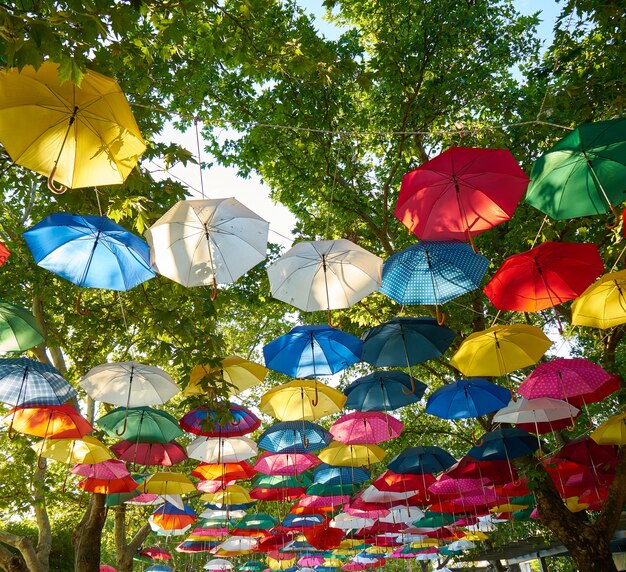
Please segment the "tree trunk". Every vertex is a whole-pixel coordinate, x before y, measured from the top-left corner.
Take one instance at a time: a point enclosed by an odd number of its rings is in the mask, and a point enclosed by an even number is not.
[[[151,529],[147,522],[135,535],[131,541],[127,544],[126,537],[126,525],[125,521],[126,513],[126,505],[123,504],[115,508],[115,534],[116,556],[116,565],[118,572],[132,572],[133,562],[133,558],[141,545],[150,533]]]
[[[23,560],[19,555],[12,552],[0,545],[0,570],[7,572],[28,572],[28,569]]]
[[[101,549],[101,534],[106,520],[107,512],[105,506],[106,495],[92,493],[85,515],[80,523],[74,533],[75,563],[75,572],[99,572]]]

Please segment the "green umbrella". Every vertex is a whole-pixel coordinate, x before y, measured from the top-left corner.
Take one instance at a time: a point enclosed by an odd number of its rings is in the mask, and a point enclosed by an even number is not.
[[[265,513],[256,513],[247,515],[234,525],[233,530],[269,530],[278,524],[278,521],[270,515]],[[236,535],[236,532],[232,533]]]
[[[289,476],[267,475],[261,474],[254,477],[252,482],[253,486],[260,488],[295,488],[302,487],[306,488],[312,484],[312,480],[309,474],[305,473],[302,473],[296,477],[297,476]]]
[[[413,525],[418,528],[440,528],[451,524],[459,518],[451,513],[442,513],[430,511],[427,511],[422,519],[414,522]]]
[[[265,564],[259,561],[252,560],[246,562],[239,566],[238,570],[245,572],[262,572],[266,568]]]
[[[330,485],[321,483],[314,483],[306,489],[306,495],[317,496],[333,496],[352,495],[359,489],[358,485],[350,483]]]
[[[117,408],[95,422],[110,436],[132,442],[153,443],[166,443],[182,436],[183,432],[179,426],[177,420],[168,413],[148,407],[136,407],[132,408]]]
[[[31,348],[43,342],[44,340],[43,336],[40,332],[34,316],[26,310],[0,299],[0,352],[20,352]]]
[[[526,197],[527,202],[554,219],[560,220],[604,213],[610,211],[619,216],[613,205],[619,205],[626,197],[626,118],[585,124],[575,129],[537,160],[532,167],[531,178]]]

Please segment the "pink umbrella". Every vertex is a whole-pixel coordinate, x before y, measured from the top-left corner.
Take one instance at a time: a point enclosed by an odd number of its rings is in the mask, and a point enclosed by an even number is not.
[[[490,481],[486,478],[453,478],[445,474],[443,474],[438,477],[436,482],[427,487],[429,492],[441,498],[447,498],[451,499],[456,498],[464,494],[480,493],[485,485]]]
[[[276,453],[264,452],[257,460],[254,466],[254,470],[268,475],[285,476],[295,476],[321,463],[320,459],[312,453]]]
[[[391,415],[376,411],[360,412],[362,411],[356,411],[343,416],[331,426],[330,431],[336,441],[346,444],[377,444],[399,436],[403,429],[403,423]]]
[[[357,572],[362,571],[367,569],[367,565],[356,562],[349,562],[341,567],[341,569],[350,572]]]
[[[116,568],[113,567],[113,566],[105,564],[101,564],[99,567],[99,572],[117,572]]]
[[[91,464],[75,464],[71,470],[72,473],[85,477],[103,479],[116,479],[130,476],[125,463],[117,460],[110,459],[99,463]]]
[[[151,493],[142,493],[126,502],[128,504],[147,505],[154,504],[158,504],[165,501],[159,501],[159,495]]]
[[[139,554],[147,556],[153,559],[157,559],[164,560],[170,559],[171,557],[170,553],[158,546],[150,546],[139,551]]]
[[[322,507],[337,507],[350,501],[350,495],[343,495],[325,496],[307,495],[298,501],[298,503],[294,506],[301,507],[319,508]]]
[[[349,503],[348,503],[343,506],[343,511],[350,515],[359,517],[368,518],[378,518],[382,516],[387,516],[391,511],[383,505],[374,506],[370,504],[366,507],[360,508]]]
[[[203,480],[196,483],[196,490],[207,493],[214,493],[231,485],[236,484],[235,480],[231,481],[213,480]]]
[[[320,556],[302,556],[297,562],[298,565],[302,567],[314,567],[320,565],[324,562],[324,557]]]
[[[121,441],[111,446],[111,450],[119,459],[133,463],[146,466],[150,465],[171,466],[188,459],[184,448],[174,441],[163,443],[138,443],[126,441]]]
[[[506,503],[507,499],[497,495],[490,489],[486,488],[479,494],[463,495],[451,500],[454,505],[465,507],[465,508],[485,505],[490,504],[496,505]]]

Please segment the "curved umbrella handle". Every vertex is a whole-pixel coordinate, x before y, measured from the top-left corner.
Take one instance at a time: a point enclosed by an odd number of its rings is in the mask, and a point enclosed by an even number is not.
[[[319,392],[317,384],[317,382],[315,382],[315,396],[313,400],[311,402],[312,406],[315,407],[318,405],[319,401]]]
[[[605,227],[608,229],[612,229],[616,228],[619,224],[621,220],[621,216],[620,214],[613,205],[609,203],[610,209],[616,220],[612,223],[605,223]]]
[[[124,418],[124,422],[123,424],[122,431],[116,430],[116,434],[119,436],[121,436],[125,433],[127,426],[128,414],[128,410],[127,410]]]
[[[87,308],[81,308],[82,292],[83,291],[79,292],[77,296],[75,308],[77,313],[78,314],[82,316],[89,314],[91,310]]]
[[[219,292],[217,285],[217,281],[214,273],[213,276],[213,291],[211,295],[211,300],[212,302],[216,300]]]
[[[305,479],[304,474],[302,473],[296,473],[298,474],[294,474],[294,478],[297,482],[302,483],[304,483]]]
[[[411,384],[411,388],[408,392],[403,386],[402,390],[402,393],[406,395],[414,394],[416,389],[416,388],[413,376],[411,374],[410,378]]]
[[[55,194],[59,195],[65,193],[67,189],[67,187],[63,185],[56,186],[54,179],[55,174],[57,169],[57,165],[55,164],[47,180],[47,185],[49,190]]]
[[[446,314],[440,311],[438,305],[435,306],[436,310],[436,314],[437,324],[442,327],[445,323],[446,318]]]

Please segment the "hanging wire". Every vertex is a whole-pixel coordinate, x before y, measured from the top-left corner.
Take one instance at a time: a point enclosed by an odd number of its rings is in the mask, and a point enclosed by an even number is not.
[[[543,228],[548,219],[548,215],[545,215],[543,220],[540,226],[531,246],[531,249],[534,248],[541,234]]]
[[[335,146],[334,159],[335,167],[334,171],[330,198],[324,238],[328,240],[330,239],[329,236],[330,222],[333,209],[334,195],[336,185],[338,169],[338,164],[339,146],[337,145]],[[330,145],[333,146],[333,135],[331,132],[330,141]]]
[[[200,183],[202,199],[205,199],[205,193],[204,188],[202,166],[201,151],[200,138],[198,124],[198,119],[196,118],[194,122],[197,150],[198,162],[200,179]]]

